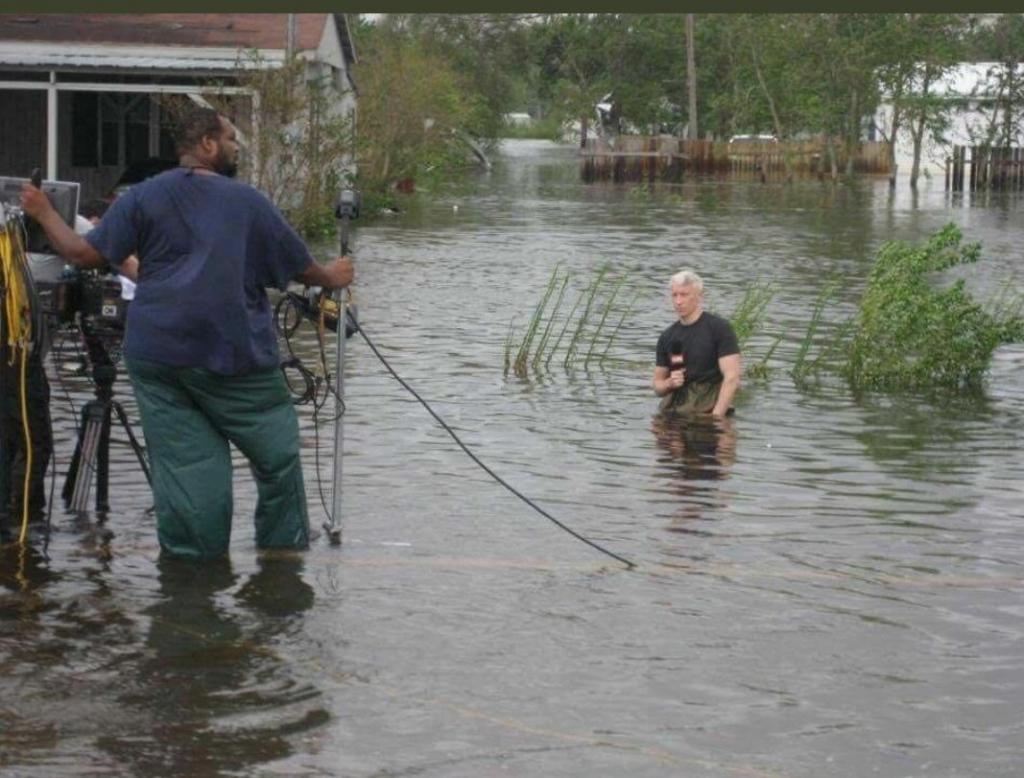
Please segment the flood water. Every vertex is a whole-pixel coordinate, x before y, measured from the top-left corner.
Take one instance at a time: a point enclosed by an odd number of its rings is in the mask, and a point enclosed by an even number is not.
[[[984,245],[982,264],[935,279],[964,278],[981,298],[1018,281],[1024,207],[1019,197],[951,197],[933,180],[916,196],[870,180],[855,186],[705,181],[638,196],[627,186],[579,184],[573,148],[512,141],[489,174],[428,194],[399,216],[360,224],[354,236],[360,314],[365,330],[387,359],[492,469],[572,529],[638,564],[632,571],[561,531],[479,470],[357,337],[348,342],[341,549],[318,540],[305,555],[272,557],[255,552],[251,522],[255,488],[239,459],[231,559],[199,569],[159,559],[149,490],[120,432],[115,434],[109,517],[55,515],[48,551],[5,549],[0,570],[0,774],[7,776],[675,776],[1007,776],[1021,773],[1024,710],[1024,347],[1001,348],[982,393],[965,397],[854,395],[838,380],[799,389],[787,374],[821,288],[837,275],[843,288],[829,315],[838,319],[852,312],[878,246],[892,238],[919,240],[951,220]],[[752,280],[773,281],[777,289],[749,359],[782,334],[767,380],[746,380],[730,424],[659,429],[649,384],[656,336],[674,318],[664,284],[685,264],[703,273],[711,308],[729,315]],[[515,377],[503,375],[504,344],[513,319],[521,331],[558,263],[581,289],[605,262],[627,279],[638,300],[614,343],[615,363]],[[74,443],[74,407],[90,398],[88,382],[51,368],[59,491]],[[317,465],[330,501],[330,424],[301,408],[310,514],[320,524]],[[116,392],[135,419],[129,386],[120,380]],[[301,351],[316,353],[308,332]]]

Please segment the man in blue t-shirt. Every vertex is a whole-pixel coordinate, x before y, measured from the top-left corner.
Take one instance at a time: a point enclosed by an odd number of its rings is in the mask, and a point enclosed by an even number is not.
[[[132,254],[139,258],[137,290],[128,314],[124,347],[125,363],[136,393],[153,472],[153,487],[161,549],[170,554],[206,559],[224,555],[229,545],[232,511],[230,441],[248,458],[257,483],[256,542],[262,548],[307,548],[309,529],[295,412],[280,369],[277,342],[265,286],[284,289],[290,280],[331,288],[347,287],[355,277],[352,263],[344,256],[321,267],[277,209],[258,190],[234,180],[240,148],[233,123],[212,109],[195,109],[181,119],[177,137],[180,166],[135,186],[115,202],[99,225],[83,239],[65,225],[41,191],[27,184],[21,194],[24,211],[41,223],[58,252],[78,267],[99,267],[109,263],[117,271]]]
[[[669,283],[673,306],[679,319],[661,333],[656,348],[656,364],[652,384],[655,393],[663,398],[661,411],[708,413],[720,417],[730,412],[733,399],[740,383],[740,354],[736,336],[728,320],[703,310],[703,281],[694,271],[686,269],[673,275]]]

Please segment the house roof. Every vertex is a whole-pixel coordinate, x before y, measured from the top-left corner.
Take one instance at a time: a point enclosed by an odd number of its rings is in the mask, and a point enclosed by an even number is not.
[[[0,67],[25,69],[84,70],[108,73],[127,70],[140,73],[182,73],[196,76],[228,73],[257,67],[257,61],[240,55],[240,49],[186,46],[161,47],[157,46],[118,46],[107,44],[79,44],[26,41],[0,41]],[[264,52],[259,62],[264,67],[279,67],[285,58],[283,52]]]
[[[197,77],[225,75],[253,68],[280,67],[286,56],[289,14],[281,13],[0,13],[0,68],[90,72],[94,73],[185,74]],[[295,13],[295,51],[316,59],[326,56],[336,67],[348,71],[346,65],[356,60],[346,17],[341,13]],[[257,49],[258,59],[240,54]]]
[[[284,49],[286,45],[288,14],[46,14],[18,13],[0,15],[0,40],[19,41],[97,43],[232,48]],[[296,50],[317,49],[328,14],[296,14]]]
[[[19,14],[0,14],[0,66],[33,69],[63,69],[103,71],[188,72],[198,75],[223,73],[258,66],[238,54],[243,51],[258,50],[263,66],[277,67],[284,61],[288,32],[288,14]],[[309,55],[324,54],[320,49],[328,31],[332,31],[341,51],[336,67],[355,61],[355,53],[344,14],[295,14],[295,51]]]

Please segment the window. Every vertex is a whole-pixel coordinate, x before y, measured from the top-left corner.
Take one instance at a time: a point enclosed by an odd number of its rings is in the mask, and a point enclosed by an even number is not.
[[[150,156],[150,98],[146,95],[117,93],[103,95],[99,103],[100,125],[100,164],[107,166],[120,166],[143,160]]]
[[[71,165],[75,167],[95,167],[99,165],[99,95],[92,93],[76,92],[72,94],[71,110],[72,118]]]

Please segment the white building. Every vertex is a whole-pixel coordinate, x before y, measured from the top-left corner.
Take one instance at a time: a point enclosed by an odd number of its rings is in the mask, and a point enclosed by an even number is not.
[[[921,166],[923,175],[944,175],[946,159],[951,156],[954,145],[966,146],[983,145],[993,123],[1001,130],[1003,118],[1002,108],[997,104],[1001,75],[1006,69],[999,63],[962,63],[948,72],[929,89],[929,93],[950,102],[949,127],[937,134],[926,130],[922,145]],[[898,169],[901,174],[909,174],[913,159],[913,142],[909,122],[904,118],[902,127],[897,136],[895,152]],[[892,118],[892,104],[884,99],[874,119],[876,127],[888,134]],[[1021,117],[1014,122],[1012,146],[1024,145]],[[1019,65],[1014,78],[1024,81],[1024,66]],[[995,137],[1002,137],[1001,131]]]

